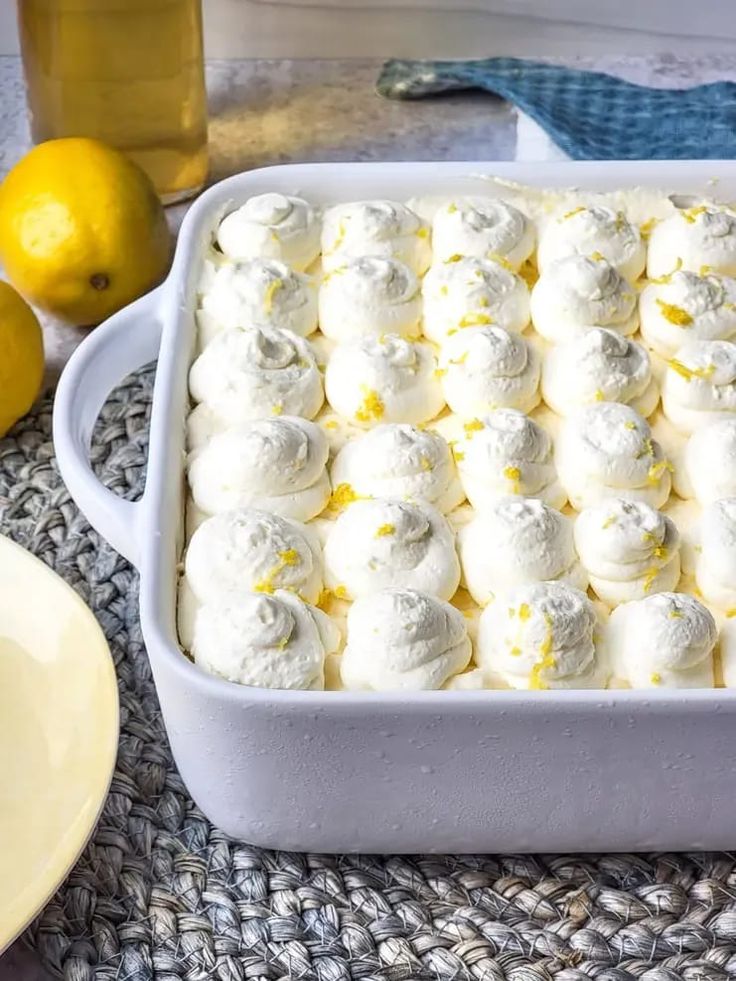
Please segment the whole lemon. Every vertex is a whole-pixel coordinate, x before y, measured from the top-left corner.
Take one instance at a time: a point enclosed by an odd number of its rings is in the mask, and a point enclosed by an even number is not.
[[[42,332],[39,322],[30,307],[8,283],[0,281],[0,436],[4,436],[14,423],[27,413],[39,393],[43,377],[44,359]]]
[[[122,153],[98,141],[84,138],[65,138],[38,144],[10,171],[0,186],[0,260],[11,283],[33,304],[79,326],[96,324],[156,285],[165,275],[170,255],[170,238],[163,208],[147,175]]]

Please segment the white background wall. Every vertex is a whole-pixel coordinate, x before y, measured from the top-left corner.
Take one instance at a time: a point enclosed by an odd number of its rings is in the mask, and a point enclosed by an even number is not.
[[[685,55],[712,50],[736,50],[736,0],[513,0],[204,0],[207,56],[211,57],[344,57],[348,56],[477,57],[498,54],[530,55],[578,53],[671,51]],[[15,0],[0,0],[0,54],[17,52],[17,34],[14,21]]]

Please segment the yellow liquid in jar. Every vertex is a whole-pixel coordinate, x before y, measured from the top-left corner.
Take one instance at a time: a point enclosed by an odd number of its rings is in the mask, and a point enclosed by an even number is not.
[[[201,7],[200,0],[19,0],[18,12],[32,132],[36,141],[69,136],[86,136],[100,139],[124,151],[146,170],[164,201],[180,200],[200,190],[207,172],[206,100],[203,69]]]

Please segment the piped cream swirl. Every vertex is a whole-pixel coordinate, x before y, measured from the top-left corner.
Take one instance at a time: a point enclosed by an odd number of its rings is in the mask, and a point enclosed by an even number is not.
[[[325,389],[327,400],[336,412],[359,427],[368,428],[379,422],[419,424],[435,417],[445,405],[442,387],[438,378],[435,357],[429,344],[411,341],[396,335],[385,334],[380,336],[366,336],[338,345],[330,356],[325,375]]]
[[[278,259],[298,270],[306,269],[317,257],[320,249],[320,225],[318,216],[312,207],[302,198],[276,193],[266,193],[249,198],[243,205],[226,216],[221,222],[216,234],[217,244],[227,257],[234,260],[244,260],[254,258]]]
[[[721,498],[736,497],[736,416],[716,421],[695,431],[689,439],[683,455],[684,482],[679,473],[675,489],[682,497],[695,497],[700,505],[704,506]]]
[[[575,334],[590,327],[607,327],[623,335],[633,334],[638,327],[637,296],[634,288],[604,258],[572,255],[551,263],[540,276],[531,293],[531,317],[536,330],[549,341],[556,343],[572,339]]]
[[[368,200],[336,205],[325,212],[322,233],[322,260],[325,271],[329,272],[345,264],[345,260],[362,256],[377,256],[399,260],[407,265],[418,275],[422,275],[431,263],[430,231],[422,219],[404,204],[388,200]]]
[[[273,512],[287,518],[307,521],[322,511],[328,502],[331,491],[326,466],[329,450],[326,436],[318,425],[296,417],[278,417],[247,422],[216,435],[191,459],[188,470],[188,478],[195,504],[206,514],[211,515],[243,507],[252,507]]]
[[[729,209],[708,205],[699,205],[691,208],[683,209],[655,226],[649,240],[647,266],[647,273],[650,278],[665,276],[680,268],[698,273],[704,266],[714,272],[736,277],[736,213]]]
[[[689,688],[712,687],[714,683],[713,654],[717,639],[717,629],[713,616],[698,600],[686,593],[662,592],[623,604],[613,611],[607,625],[606,638],[615,676],[633,688]]]
[[[596,650],[598,624],[593,605],[584,593],[566,584],[551,582],[524,584],[504,593],[484,610],[479,621],[475,658],[489,685],[532,690],[557,689],[588,689],[605,687],[608,674],[605,658]]]
[[[213,338],[224,330],[238,328],[243,330],[258,326],[286,328],[304,337],[317,330],[317,292],[313,281],[305,275],[294,271],[281,261],[270,259],[254,259],[247,261],[220,265],[213,273],[203,294],[197,316],[199,330],[200,346],[205,347]]]
[[[587,576],[581,565],[575,550],[572,521],[540,500],[517,497],[500,497],[458,530],[458,543],[464,584],[476,602],[483,607],[501,592],[529,582],[560,580],[583,590],[587,588]]]
[[[736,412],[736,344],[729,341],[711,341],[693,340],[682,346],[668,362],[662,389],[662,405],[664,414],[681,433],[691,433],[703,426],[724,418],[728,418]]]
[[[421,300],[419,284],[416,276],[406,265],[389,257],[365,256],[349,260],[326,275],[319,292],[319,319],[320,327],[325,336],[337,341],[343,341],[367,334],[393,333],[414,338],[420,334]]]
[[[736,336],[736,279],[709,273],[700,274],[685,270],[679,270],[648,284],[640,294],[639,305],[642,337],[657,354],[665,358],[672,357],[681,346],[691,340],[730,340]]]
[[[388,587],[399,586],[419,590],[449,601],[457,589],[460,577],[460,566],[455,547],[454,536],[447,521],[436,509],[425,503],[415,504],[399,500],[379,499],[356,501],[340,514],[329,532],[324,548],[325,582],[339,596],[352,600]]]
[[[706,601],[729,613],[736,613],[736,496],[714,501],[703,509],[699,524],[699,547],[697,553],[695,576],[697,585]]]
[[[464,418],[472,418],[497,408],[513,408],[525,412],[531,411],[540,401],[539,386],[541,363],[539,354],[520,334],[510,332],[499,326],[487,326],[467,329],[447,338],[440,351],[439,368],[444,396],[451,409]]]
[[[552,442],[547,432],[522,412],[512,409],[498,409],[466,422],[463,428],[463,436],[454,444],[453,451],[464,490],[473,507],[480,510],[492,505],[498,497],[513,495],[538,498],[551,506],[559,508],[563,506],[567,497],[558,480],[554,464]]]
[[[600,402],[583,408],[568,417],[561,428],[557,444],[556,460],[559,477],[574,508],[580,510],[612,497],[643,501],[658,509],[666,502],[671,488],[671,467],[657,441],[653,439],[649,424],[631,407],[617,403]]]
[[[578,206],[555,216],[547,224],[540,237],[537,258],[539,268],[542,272],[554,261],[573,255],[589,256],[599,254],[624,277],[633,283],[643,272],[646,260],[646,249],[639,230],[628,221],[623,213],[604,205]]]
[[[405,424],[386,424],[377,426],[360,438],[347,443],[338,453],[334,461],[331,474],[333,489],[350,488],[346,496],[369,497],[381,497],[429,503],[445,514],[463,501],[464,495],[448,444],[440,435]]]
[[[551,347],[545,352],[542,376],[542,395],[548,406],[559,415],[566,416],[585,405],[600,401],[626,403],[646,418],[652,414],[659,401],[659,391],[647,352],[641,345],[607,328],[592,328],[570,340]]]
[[[325,657],[338,649],[341,634],[336,625],[318,609],[305,603],[292,593],[279,590],[272,595],[247,593],[223,602],[200,607],[195,614],[192,653],[197,665],[212,674],[234,683],[273,689],[302,690],[323,690]]]
[[[309,603],[317,603],[322,587],[322,566],[319,546],[310,529],[301,524],[264,511],[243,508],[208,517],[193,533],[185,557],[185,575],[194,595],[201,604],[217,604],[229,599],[234,601],[244,592],[272,593],[280,589],[292,591]]]
[[[447,337],[464,328],[494,324],[514,332],[524,331],[530,320],[528,287],[522,278],[496,261],[474,257],[453,257],[451,261],[435,263],[428,271],[422,282],[423,307],[423,333],[431,340],[439,344]]]
[[[458,199],[438,209],[434,217],[432,231],[432,243],[435,261],[444,262],[456,256],[484,258],[502,258],[516,271],[531,254],[535,243],[535,233],[533,224],[521,211],[505,201],[496,198],[479,196]]]
[[[471,646],[463,616],[458,610],[434,596],[411,589],[384,589],[358,599],[349,610],[347,620],[347,641],[341,663],[341,677],[345,688],[352,690],[438,690],[453,676],[464,670],[471,658]]]
[[[600,599],[610,607],[659,592],[675,590],[680,577],[680,535],[674,523],[670,518],[641,501],[631,501],[621,498],[611,498],[582,511],[575,523],[575,542],[580,558],[590,577],[590,585]]]
[[[323,402],[322,380],[311,347],[306,340],[288,331],[274,328],[260,327],[248,331],[228,330],[217,336],[195,360],[190,370],[189,385],[192,397],[209,411],[222,428],[258,418],[281,414],[314,418]]]

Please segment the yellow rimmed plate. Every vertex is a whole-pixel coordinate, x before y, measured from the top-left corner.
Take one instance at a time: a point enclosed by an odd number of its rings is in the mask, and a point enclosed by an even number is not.
[[[93,830],[106,797],[115,762],[118,740],[118,699],[115,672],[107,643],[95,618],[71,587],[28,552],[0,535],[0,953],[40,911],[73,866]]]

